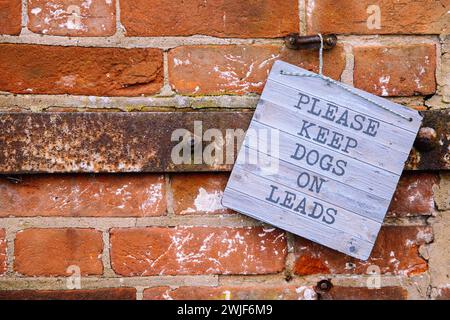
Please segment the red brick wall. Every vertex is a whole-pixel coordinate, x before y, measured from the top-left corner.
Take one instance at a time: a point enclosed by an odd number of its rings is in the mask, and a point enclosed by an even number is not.
[[[450,215],[450,176],[445,173],[404,173],[372,255],[368,261],[360,261],[222,208],[220,200],[228,174],[24,175],[19,182],[0,177],[0,299],[299,299],[450,299],[448,282]],[[284,47],[282,37],[293,31],[305,34],[334,32],[338,34],[338,46],[324,55],[324,72],[331,77],[416,109],[445,108],[450,103],[450,43],[448,33],[448,4],[434,0],[372,1],[291,0],[221,1],[97,0],[0,0],[0,110],[31,112],[42,111],[115,111],[120,112],[162,110],[177,108],[254,108],[272,63],[280,59],[318,72],[317,51],[292,51]],[[379,26],[376,18],[377,12],[382,15]],[[323,279],[332,283],[324,286]]]

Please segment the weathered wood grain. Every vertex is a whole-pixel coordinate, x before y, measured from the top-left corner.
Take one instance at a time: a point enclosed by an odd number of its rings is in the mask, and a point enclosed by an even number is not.
[[[404,130],[397,126],[389,123],[382,122],[381,125],[382,129],[376,137],[372,141],[384,145],[400,152],[408,153],[411,149],[407,143],[410,139],[415,137],[414,133]],[[266,86],[267,90],[263,92],[261,99],[265,101],[271,102],[290,110],[295,109],[295,105],[297,104],[300,91],[295,89],[269,80]],[[308,115],[307,111],[296,109],[299,115]],[[326,121],[330,127],[334,127],[333,123]],[[353,115],[357,113],[349,111]],[[344,127],[340,129],[344,131]]]
[[[298,136],[302,126],[302,121],[306,120],[308,124],[313,123],[317,125],[308,130],[311,139],[309,141],[314,142],[314,138],[320,133],[319,125],[346,135],[358,141],[358,148],[349,148],[347,154],[341,150],[337,150],[330,147],[326,144],[321,144],[326,148],[365,162],[385,170],[392,172],[397,172],[402,171],[408,156],[408,154],[366,138],[360,133],[350,131],[349,129],[343,128],[342,129],[314,118],[306,114],[302,114],[294,108],[289,109],[270,102],[267,102],[261,99],[259,103],[266,106],[263,108],[259,108],[255,114],[255,119],[261,123],[273,127],[280,128],[285,132],[297,132]],[[300,119],[300,122],[294,121],[285,121],[286,117],[293,119]],[[373,156],[382,154],[384,156]]]
[[[305,168],[322,175],[330,179],[334,179],[345,184],[372,194],[376,195],[381,198],[390,200],[396,187],[399,178],[399,174],[395,174],[369,165],[361,161],[345,156],[309,142],[298,137],[279,131],[280,141],[278,147],[268,151],[267,154],[292,164],[300,168]],[[347,161],[346,174],[339,176],[334,174],[330,171],[325,171],[320,168],[320,164],[309,165],[305,159],[299,160],[292,158],[296,151],[297,144],[301,144],[309,150],[316,150],[322,155],[330,155],[334,157],[334,161],[339,160]],[[254,120],[250,126],[255,132],[273,129]],[[270,141],[263,133],[258,137],[261,145],[270,145]],[[254,148],[251,138],[247,136],[244,144],[250,148]]]
[[[243,213],[360,259],[368,259],[420,125],[422,117],[415,111],[352,88],[359,96],[348,92],[342,87],[318,78],[293,76],[293,74],[312,74],[306,70],[278,61],[273,67],[228,183],[223,198],[223,203],[226,207]],[[370,101],[377,101],[380,106]],[[406,120],[402,116],[411,118]]]
[[[297,215],[299,226],[304,220],[308,220],[318,224],[318,226],[327,226],[340,231],[346,231],[352,234],[359,239],[365,240],[374,244],[381,223],[364,217],[360,215],[338,207],[322,199],[302,192],[301,190],[287,187],[282,184],[276,184],[279,188],[277,193],[280,197],[280,201],[283,199],[284,191],[289,191],[296,195],[292,209],[284,207],[276,207],[283,211],[288,210]],[[247,195],[261,200],[271,206],[271,202],[266,199],[271,191],[271,185],[274,185],[273,181],[237,167],[233,172],[233,179],[230,179],[228,187]],[[313,203],[320,203],[324,208],[331,207],[337,208],[336,222],[331,225],[327,225],[321,218],[317,219],[311,218],[309,214],[313,209]],[[293,211],[303,197],[307,199],[305,211],[309,213],[303,214]],[[277,210],[273,209],[274,213]]]
[[[330,179],[304,168],[300,169],[296,166],[284,161],[269,156],[261,152],[245,147],[240,153],[235,165],[235,168],[253,172],[257,175],[294,189],[300,190],[307,195],[314,196],[315,192],[310,190],[313,183],[313,177],[317,177],[326,181],[323,185],[320,193],[325,200],[332,203],[340,203],[343,208],[355,212],[359,212],[360,215],[377,221],[382,222],[386,213],[386,208],[390,205],[390,200],[381,198],[375,194],[360,190],[336,180]],[[299,188],[297,181],[300,174],[309,174],[310,183],[305,188]],[[279,170],[268,170],[267,168],[279,166]],[[302,186],[307,180],[306,176],[301,179]],[[256,159],[256,162],[245,161],[247,159]]]
[[[420,127],[421,122],[421,118],[416,111],[392,102],[383,98],[371,94],[362,90],[342,84],[361,95],[371,99],[388,107],[403,115],[414,119],[411,122],[381,108],[350,93],[335,85],[329,85],[323,80],[315,78],[311,78],[287,76],[280,74],[281,69],[287,72],[306,74],[314,74],[311,72],[282,61],[276,61],[269,76],[271,81],[275,81],[299,90],[303,91],[307,90],[308,93],[326,100],[331,101],[335,104],[351,108],[357,107],[359,112],[369,115],[375,118],[394,125],[411,132],[414,134],[417,132],[416,128]]]
[[[263,201],[254,197],[246,195],[231,188],[227,188],[227,196],[223,199],[222,204],[228,208],[239,207],[240,212],[254,218],[278,227],[295,234],[299,234],[299,225],[298,216],[288,210],[283,211],[274,210],[278,207],[274,205],[269,205]],[[317,242],[341,252],[354,256],[365,261],[369,256],[373,246],[373,243],[359,239],[348,233],[328,227],[321,227],[316,223],[306,220],[301,223],[302,227],[302,236],[312,241]]]

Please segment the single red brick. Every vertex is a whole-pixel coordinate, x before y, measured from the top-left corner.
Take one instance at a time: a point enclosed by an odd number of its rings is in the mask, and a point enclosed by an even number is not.
[[[425,272],[428,268],[427,262],[419,255],[419,247],[424,244],[432,241],[432,231],[430,227],[418,226],[385,226],[382,227],[370,258],[366,261],[359,260],[307,240],[299,237],[296,238],[295,244],[296,260],[294,269],[296,274],[300,275],[323,274],[366,274],[372,271],[371,266],[378,267],[381,274],[388,274],[412,276]]]
[[[6,258],[7,260],[6,253],[7,248],[6,246],[5,231],[4,229],[0,229],[0,275],[4,274],[6,272],[7,268],[7,264]]]
[[[212,46],[181,46],[169,51],[169,79],[173,89],[179,93],[191,95],[216,94],[234,94],[261,93],[273,63],[277,60],[282,60],[299,66],[312,71],[318,72],[319,61],[317,52],[289,50],[283,47],[272,45],[216,45]],[[324,73],[335,79],[339,79],[345,66],[344,52],[342,46],[337,46],[334,50],[324,52]]]
[[[0,300],[136,300],[136,290],[133,288],[107,288],[103,289],[79,290],[16,290],[0,291]]]
[[[330,291],[326,292],[319,292],[319,300],[406,300],[408,296],[407,290],[401,287],[384,287],[377,289],[370,289],[366,287],[348,287],[334,286]]]
[[[221,37],[255,38],[264,37],[272,38],[284,36],[291,32],[298,32],[299,27],[298,10],[298,4],[296,0],[254,0],[250,3],[244,1],[202,0],[190,0],[179,2],[160,0],[120,0],[121,22],[125,28],[127,36],[174,36],[207,35]]]
[[[163,83],[163,58],[162,51],[158,49],[95,48],[89,47],[69,47],[34,45],[12,44],[0,44],[0,68],[2,72],[0,79],[0,90],[14,93],[35,94],[63,94],[109,96],[135,96],[158,93]]]
[[[99,0],[95,1],[89,0],[55,0],[51,1],[45,0],[28,0],[28,28],[33,32],[43,34],[63,36],[110,36],[115,33],[116,19],[115,0]]]
[[[354,74],[354,86],[377,95],[386,96],[400,96],[427,95],[435,93],[436,89],[436,80],[435,76],[436,66],[436,50],[435,45],[429,44],[419,44],[415,45],[379,46],[372,46],[356,47],[354,50],[355,61]]]
[[[229,175],[220,173],[216,174],[202,173],[198,173],[194,174],[176,174],[172,176],[173,207],[176,214],[184,215],[191,214],[222,214],[233,213],[233,211],[225,208],[221,204],[222,196],[228,180]]]
[[[275,229],[264,229],[260,227],[248,228],[190,227],[162,228],[152,228],[126,229],[112,229],[111,234],[111,253],[112,267],[117,274],[125,276],[175,275],[180,274],[266,274],[280,272],[284,268],[287,251],[285,233]]]
[[[21,274],[29,276],[66,276],[72,274],[67,272],[68,266],[76,266],[80,268],[81,275],[101,275],[103,272],[103,267],[101,259],[103,248],[102,236],[101,232],[91,229],[71,229],[27,229],[18,233],[15,240],[15,256],[14,267],[15,271]]]
[[[246,286],[242,287],[238,286],[210,287],[183,287],[172,289],[169,287],[155,287],[144,290],[144,299],[147,300],[316,300],[317,296],[313,288],[305,286],[280,285],[278,286],[255,286]]]
[[[399,0],[395,1],[389,0],[374,1],[368,0],[361,0],[357,1],[351,0],[307,0],[307,28],[309,33],[333,33],[356,34],[438,34],[445,33],[448,29],[448,2],[446,6],[444,1],[426,0]],[[374,20],[379,15],[380,20]],[[380,23],[373,23],[379,21]]]
[[[160,216],[166,214],[166,196],[164,175],[144,174],[139,175],[127,174],[114,175],[110,174],[102,175],[39,175],[23,176],[21,183],[12,183],[4,179],[0,180],[0,217],[13,216],[64,216],[73,217],[84,216],[107,217],[131,217]]]
[[[21,27],[22,15],[21,17],[22,9],[22,0],[0,0],[0,34],[19,35],[21,31]]]
[[[404,173],[400,180],[390,206],[388,213],[389,216],[396,217],[402,217],[422,215],[431,215],[434,211],[435,206],[434,203],[434,197],[433,188],[438,182],[438,176],[431,173]]]

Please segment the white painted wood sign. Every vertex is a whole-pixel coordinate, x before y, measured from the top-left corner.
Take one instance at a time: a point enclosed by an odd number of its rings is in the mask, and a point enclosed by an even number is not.
[[[222,200],[224,206],[357,258],[367,260],[370,255],[407,158],[423,119],[418,112],[349,86],[354,94],[321,78],[290,76],[285,72],[312,75],[309,71],[278,60],[273,67],[240,151]],[[389,110],[376,105],[380,104]]]

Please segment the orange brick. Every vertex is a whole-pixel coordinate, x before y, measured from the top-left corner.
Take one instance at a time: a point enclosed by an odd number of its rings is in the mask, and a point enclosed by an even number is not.
[[[280,272],[284,267],[287,251],[285,234],[275,229],[264,229],[260,227],[248,228],[192,227],[156,228],[120,229],[112,229],[111,234],[111,253],[112,267],[117,274],[124,276],[140,276],[190,274],[266,274]]]
[[[271,286],[262,285],[260,286],[254,285],[252,286],[235,286],[213,287],[182,287],[175,289],[168,287],[155,287],[144,290],[144,299],[147,300],[317,300],[317,295],[312,287],[287,285]]]
[[[133,217],[160,216],[166,214],[166,199],[165,180],[163,175],[151,174],[142,174],[138,175],[128,174],[114,175],[110,174],[102,175],[37,175],[23,176],[20,183],[12,183],[4,179],[0,179],[0,217],[15,216],[23,217],[30,216],[59,216],[76,217],[81,216],[86,217],[90,216],[101,217]]]
[[[89,47],[67,47],[17,44],[0,44],[0,68],[2,72],[0,79],[0,90],[14,93],[31,94],[63,94],[109,96],[135,96],[158,93],[163,83],[163,58],[162,51],[158,49],[93,48]]]
[[[356,47],[354,50],[355,61],[354,78],[354,86],[377,95],[386,96],[400,96],[427,95],[435,93],[436,89],[436,80],[435,76],[436,66],[436,49],[434,45],[428,44],[421,45],[373,46]]]
[[[369,34],[439,34],[448,32],[448,2],[445,6],[445,1],[425,0],[399,0],[395,1],[389,0],[381,0],[377,1],[367,0],[341,0],[337,1],[333,0],[307,0],[307,28],[309,33],[318,33]],[[379,7],[380,19],[379,26],[373,24],[372,22]]]
[[[158,0],[120,0],[121,22],[125,28],[127,36],[176,36],[205,35],[221,37],[237,37],[241,38],[264,37],[280,37],[292,32],[298,32],[299,27],[298,14],[298,2],[294,0],[254,0],[250,3],[245,1],[201,0],[172,1]]]
[[[438,176],[431,173],[404,173],[399,182],[388,212],[388,215],[392,217],[402,217],[424,215],[432,215],[435,209],[433,188],[438,182]]]
[[[407,290],[401,287],[384,287],[377,289],[374,288],[372,289],[365,287],[350,287],[334,286],[330,291],[321,293],[319,291],[319,299],[322,300],[406,300],[408,296]]]
[[[4,274],[5,273],[7,269],[6,252],[7,248],[6,247],[5,230],[4,229],[0,229],[0,275]]]
[[[80,268],[81,275],[101,275],[103,272],[103,267],[101,259],[103,248],[102,236],[101,232],[91,229],[74,229],[27,229],[18,233],[15,240],[15,255],[14,268],[16,272],[28,276],[67,276],[73,274],[67,272],[68,266],[76,266]]]
[[[43,34],[63,36],[110,36],[114,34],[116,25],[115,0],[98,0],[94,1],[78,0],[55,0],[51,1],[45,0],[28,0],[28,28],[33,32]]]
[[[81,290],[17,290],[0,291],[0,300],[136,300],[136,289],[132,288],[107,288],[103,289]]]
[[[21,15],[22,9],[22,5],[21,0],[0,0],[0,34],[15,35],[19,35],[21,31],[21,22],[22,18]]]
[[[213,46],[181,46],[169,51],[169,79],[173,89],[179,93],[189,95],[261,93],[271,68],[273,62],[279,59],[313,71],[318,72],[319,61],[317,51],[304,51],[290,50],[283,47],[272,45],[254,45],[250,46],[230,45],[217,45]],[[344,50],[340,45],[334,49],[324,53],[324,73],[332,78],[339,79],[345,66]]]
[[[173,206],[175,213],[180,215],[195,214],[222,214],[233,213],[233,211],[225,208],[221,205],[222,196],[228,180],[229,174],[219,174],[200,173],[198,174],[176,174],[172,175]]]
[[[419,247],[424,244],[432,241],[432,231],[430,227],[416,226],[383,226],[381,230],[370,258],[366,261],[359,260],[299,237],[296,238],[295,250],[297,259],[296,260],[294,269],[296,274],[300,275],[321,274],[367,274],[369,266],[377,266],[381,274],[387,274],[413,276],[427,271],[428,267],[427,262],[419,254]]]

